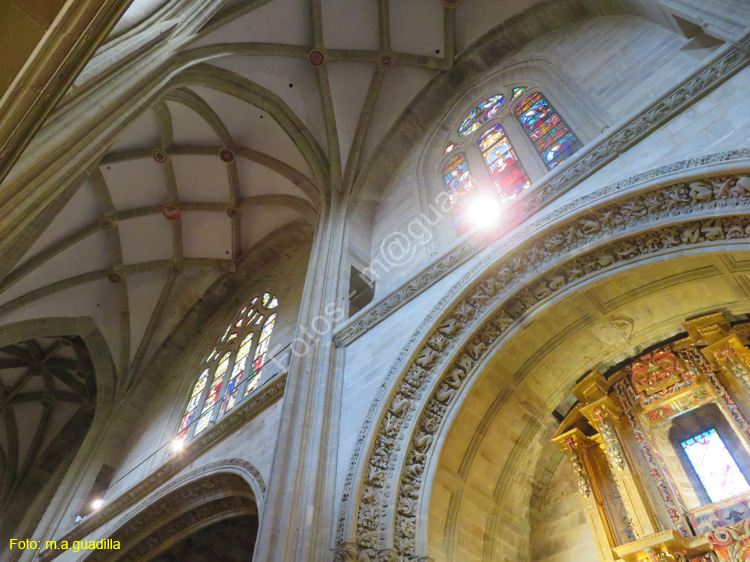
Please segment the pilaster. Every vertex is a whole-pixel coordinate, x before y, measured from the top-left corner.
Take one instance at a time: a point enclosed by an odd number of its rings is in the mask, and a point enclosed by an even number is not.
[[[580,430],[574,429],[556,437],[553,441],[558,445],[567,456],[571,463],[578,479],[578,487],[584,506],[585,515],[593,534],[597,550],[603,562],[615,562],[611,547],[612,543],[611,532],[608,527],[602,509],[592,489],[591,483],[587,475],[587,469],[581,454],[584,449],[591,446],[595,446]]]

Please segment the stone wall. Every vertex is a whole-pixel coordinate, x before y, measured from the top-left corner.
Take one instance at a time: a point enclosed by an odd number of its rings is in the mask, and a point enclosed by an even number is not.
[[[538,85],[584,142],[592,141],[597,135],[619,125],[658,99],[677,83],[689,76],[713,51],[712,47],[686,48],[687,39],[656,24],[634,16],[609,16],[592,19],[533,41],[486,73],[498,74],[498,79],[489,79],[472,95],[472,99],[494,93],[499,86],[527,84]],[[373,217],[370,265],[377,279],[375,300],[386,295],[419,271],[438,254],[447,251],[457,241],[450,214],[443,213],[443,218],[423,236],[413,235],[421,230],[409,225],[430,207],[444,188],[439,170],[423,163],[440,161],[449,136],[441,131],[454,128],[457,123],[441,123],[440,131],[428,131],[402,162],[384,191]],[[648,140],[638,154],[648,153],[652,156],[644,162],[640,155],[633,159],[640,164],[635,167],[629,162],[610,165],[631,175],[658,163]],[[463,114],[470,106],[453,90],[445,93],[456,99],[461,106],[452,108]],[[738,105],[734,100],[718,101],[724,115]],[[655,152],[673,159],[681,152],[664,148]],[[726,127],[714,126],[712,136],[721,136]],[[408,250],[392,244],[395,240],[408,241]],[[680,146],[678,140],[659,146]],[[704,112],[704,119],[710,119],[711,112]],[[738,116],[738,126],[745,119]],[[407,254],[407,259],[393,258]]]
[[[557,458],[558,464],[540,504],[532,515],[531,558],[534,562],[592,562],[598,560],[595,544],[583,510],[583,505],[576,484],[576,477],[569,462],[560,454]]]
[[[228,302],[226,308],[211,321],[211,326],[194,346],[193,353],[182,358],[164,378],[165,382],[158,392],[158,398],[151,401],[143,412],[141,425],[133,429],[131,442],[127,446],[127,454],[118,468],[113,480],[116,484],[107,494],[112,498],[155,470],[168,458],[168,448],[155,452],[167,444],[175,434],[185,407],[186,399],[199,373],[199,365],[212,348],[216,339],[223,333],[237,306],[234,302]],[[248,294],[242,296],[248,298],[261,291],[268,290],[277,294],[280,302],[279,312],[270,344],[267,359],[276,350],[281,350],[294,339],[309,253],[308,248],[299,248],[288,253],[289,257],[271,265],[248,282]],[[269,469],[275,444],[281,403],[270,408],[195,463],[204,463],[214,459],[230,457],[239,453]],[[270,363],[262,374],[261,386],[279,370]],[[285,357],[284,352],[279,352],[280,357]]]

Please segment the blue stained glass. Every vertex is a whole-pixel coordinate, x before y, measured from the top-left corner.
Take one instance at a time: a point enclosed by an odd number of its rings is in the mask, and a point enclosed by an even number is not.
[[[499,94],[490,97],[480,103],[466,115],[458,129],[459,136],[465,136],[479,129],[483,123],[495,116],[498,112],[504,100],[504,96]]]
[[[712,502],[717,502],[741,493],[747,492],[750,488],[746,479],[718,433],[713,428],[682,442],[681,445],[708,495]]]
[[[452,203],[462,199],[470,193],[474,188],[473,180],[469,171],[467,162],[463,154],[459,154],[451,159],[444,169],[446,187]]]
[[[500,158],[505,159],[509,158],[514,159],[510,146],[507,139],[503,139],[490,149],[484,154],[487,163],[491,164]]]
[[[576,148],[576,140],[572,134],[568,133],[557,140],[553,145],[548,148],[543,156],[551,169],[562,162],[575,152]]]
[[[527,133],[544,160],[550,170],[561,163],[580,148],[581,144],[544,97],[538,91],[524,98],[515,109],[516,114],[522,126]]]

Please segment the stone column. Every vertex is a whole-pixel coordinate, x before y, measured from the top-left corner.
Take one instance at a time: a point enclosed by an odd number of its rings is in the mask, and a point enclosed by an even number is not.
[[[356,552],[354,545],[348,544],[336,554],[331,549],[331,539],[334,522],[334,506],[338,431],[342,386],[340,353],[332,344],[332,333],[336,323],[344,318],[342,298],[347,289],[339,290],[340,269],[343,253],[343,208],[338,203],[338,193],[332,193],[328,202],[329,206],[322,210],[313,244],[290,362],[277,444],[271,471],[267,498],[254,557],[264,562],[330,562],[334,559],[350,561]]]
[[[587,407],[584,413],[598,430],[602,438],[608,462],[614,475],[624,504],[633,523],[633,527],[639,538],[658,532],[658,527],[651,511],[646,501],[646,495],[640,486],[637,478],[626,458],[615,428],[615,419],[619,419],[619,407],[608,398],[604,398]]]
[[[168,84],[171,79],[187,67],[201,62],[176,59],[176,55],[195,37],[195,33],[223,6],[225,0],[202,0],[194,2],[185,2],[174,12],[174,24],[156,37],[149,36],[153,31],[145,30],[130,40],[121,42],[102,54],[105,64],[96,56],[88,64],[101,70],[98,74],[80,84],[60,108],[48,118],[46,124],[35,136],[2,183],[2,204],[0,208],[0,276],[6,275],[56,215],[48,211],[86,169],[101,158],[119,132],[147,109]],[[146,36],[150,42],[147,49],[140,44]]]

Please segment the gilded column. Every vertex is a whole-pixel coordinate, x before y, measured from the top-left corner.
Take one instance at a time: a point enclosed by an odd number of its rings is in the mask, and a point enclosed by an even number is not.
[[[578,430],[574,429],[556,437],[553,441],[565,452],[572,465],[577,477],[578,487],[583,501],[586,517],[593,534],[601,562],[614,562],[612,548],[614,544],[610,528],[607,523],[603,508],[597,501],[582,453],[588,447],[593,445],[587,437]]]
[[[608,462],[614,474],[621,497],[632,523],[632,527],[638,538],[658,532],[658,528],[654,517],[647,503],[645,493],[642,489],[636,476],[627,461],[615,429],[614,418],[619,419],[619,409],[610,399],[604,398],[587,407],[583,412],[590,420],[598,430],[602,438]]]

